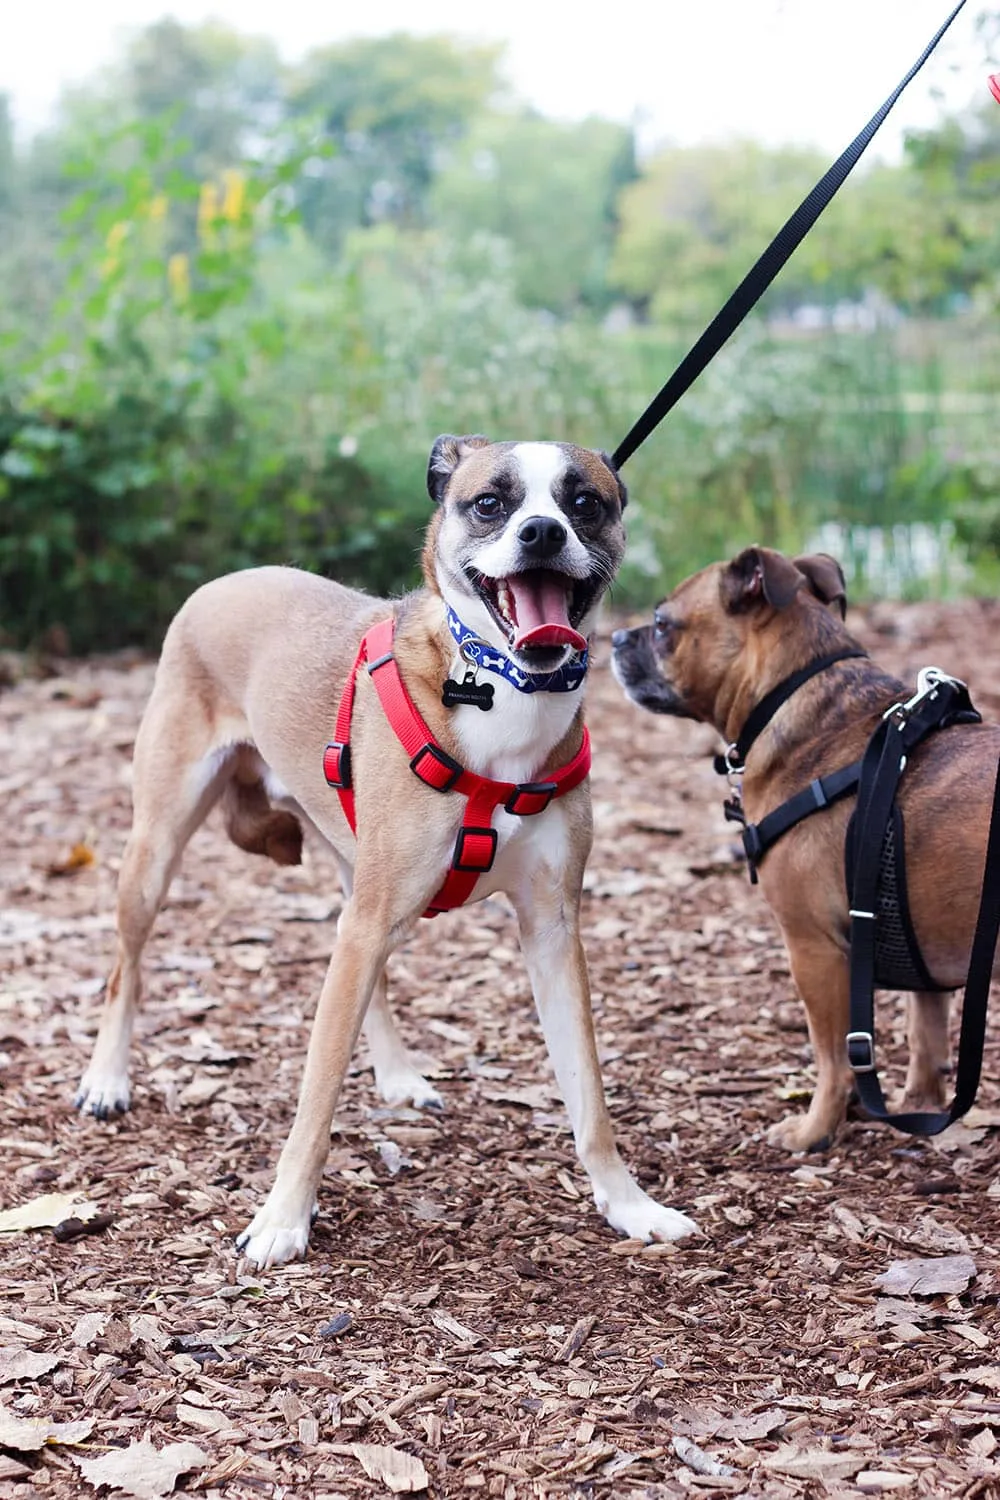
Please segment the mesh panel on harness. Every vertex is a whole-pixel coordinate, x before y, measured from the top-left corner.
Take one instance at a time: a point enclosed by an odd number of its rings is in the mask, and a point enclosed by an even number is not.
[[[923,961],[909,911],[905,869],[905,844],[903,815],[898,805],[894,805],[880,851],[875,913],[876,986],[888,990],[940,990],[944,988],[933,980]],[[854,819],[852,815],[845,842],[845,863],[850,890],[850,876],[854,863]]]

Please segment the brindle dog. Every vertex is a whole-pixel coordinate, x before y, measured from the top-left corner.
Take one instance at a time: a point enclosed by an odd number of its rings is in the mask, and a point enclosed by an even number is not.
[[[615,632],[613,669],[629,697],[646,709],[712,723],[728,744],[736,740],[753,707],[786,677],[817,658],[858,644],[843,625],[846,603],[843,574],[835,560],[824,554],[793,559],[756,546],[687,578],[656,608],[652,626]],[[761,887],[781,927],[797,989],[805,1004],[819,1077],[808,1113],[782,1119],[769,1132],[772,1142],[795,1151],[825,1148],[843,1118],[852,1082],[845,1055],[849,993],[849,921],[844,858],[846,827],[856,802],[853,794],[803,820],[768,851],[760,867]],[[928,737],[913,751],[897,797],[905,820],[907,881],[911,919],[924,961],[935,982],[949,988],[964,985],[977,913],[1000,740],[1000,727],[962,724]],[[839,661],[805,683],[781,706],[748,753],[742,792],[747,819],[754,824],[813,780],[858,760],[886,708],[911,696],[912,690],[864,656]],[[917,992],[910,998],[910,1058],[901,1107],[915,1111],[941,1108],[949,1062],[947,993]]]

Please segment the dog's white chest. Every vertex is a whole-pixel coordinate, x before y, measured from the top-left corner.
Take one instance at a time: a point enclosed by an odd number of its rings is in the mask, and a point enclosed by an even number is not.
[[[467,769],[495,780],[521,783],[539,780],[551,751],[566,735],[578,710],[578,693],[524,695],[503,679],[497,679],[493,709],[488,712],[464,705],[453,710],[452,726],[460,745],[460,759]],[[522,884],[528,874],[542,866],[561,870],[567,859],[567,827],[562,808],[556,800],[544,812],[529,816],[512,815],[499,806],[493,814],[492,826],[497,835],[497,850],[492,869],[479,879],[473,899],[479,899],[498,890],[510,890]]]
[[[459,742],[461,763],[475,773],[500,781],[523,782],[537,779],[552,750],[566,735],[577,712],[580,692],[523,694],[502,678],[486,677],[495,687],[493,707],[487,712],[464,704],[452,710],[451,724]]]

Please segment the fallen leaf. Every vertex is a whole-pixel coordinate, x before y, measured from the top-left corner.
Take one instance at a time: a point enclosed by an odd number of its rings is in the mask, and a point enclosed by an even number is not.
[[[48,1193],[40,1196],[16,1207],[0,1212],[0,1234],[15,1233],[30,1229],[54,1226],[70,1217],[85,1221],[97,1215],[98,1204],[82,1198],[78,1193]]]
[[[76,1325],[72,1332],[69,1336],[78,1349],[84,1349],[105,1331],[105,1326],[108,1321],[108,1313],[86,1313],[76,1321]]]
[[[206,1409],[181,1403],[176,1408],[177,1421],[207,1433],[230,1433],[236,1430],[233,1422],[224,1412],[213,1408]]]
[[[93,849],[87,844],[81,842],[73,845],[66,858],[48,865],[46,873],[50,876],[55,877],[70,875],[88,867],[95,863],[95,855]]]
[[[23,1379],[33,1380],[46,1373],[61,1363],[60,1358],[55,1355],[32,1352],[17,1346],[0,1347],[0,1385]]]
[[[395,1493],[419,1491],[428,1488],[429,1480],[425,1467],[419,1458],[393,1447],[373,1444],[351,1444],[348,1450],[354,1454],[369,1477],[384,1483]]]
[[[763,1466],[771,1471],[798,1478],[824,1481],[852,1476],[864,1468],[871,1455],[856,1451],[835,1452],[822,1449],[804,1449],[785,1444],[772,1454],[765,1455],[762,1460]]]
[[[149,1440],[134,1441],[125,1449],[111,1452],[97,1459],[74,1458],[84,1478],[96,1488],[107,1486],[143,1500],[154,1500],[173,1491],[179,1475],[206,1465],[209,1460],[204,1451],[195,1444],[188,1442],[170,1444],[159,1451]]]
[[[934,1258],[927,1258],[892,1262],[886,1271],[875,1278],[876,1282],[886,1292],[895,1296],[919,1295],[926,1296],[956,1294],[964,1291],[977,1274],[976,1264],[967,1254]]]
[[[874,1321],[877,1326],[894,1326],[905,1322],[916,1323],[937,1320],[941,1315],[940,1311],[897,1298],[878,1298],[874,1308]]]
[[[968,1254],[970,1247],[967,1238],[954,1228],[929,1217],[924,1217],[905,1233],[906,1244],[935,1254],[952,1255]]]
[[[88,1417],[80,1420],[62,1423],[42,1419],[21,1417],[0,1405],[0,1447],[22,1452],[38,1451],[47,1444],[73,1444],[85,1441],[93,1429],[94,1419]]]

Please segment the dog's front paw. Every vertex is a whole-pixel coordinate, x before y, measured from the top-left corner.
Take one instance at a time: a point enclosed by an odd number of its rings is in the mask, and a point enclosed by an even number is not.
[[[659,1204],[636,1186],[627,1197],[608,1200],[605,1204],[597,1200],[597,1206],[614,1229],[627,1238],[664,1242],[675,1241],[699,1232],[697,1225],[684,1214]]]
[[[311,1223],[317,1213],[300,1218],[280,1211],[268,1198],[254,1217],[250,1224],[236,1239],[236,1246],[257,1268],[262,1269],[304,1257],[308,1241]]]
[[[88,1069],[84,1074],[73,1100],[74,1107],[82,1113],[92,1115],[100,1119],[107,1119],[113,1115],[127,1113],[130,1103],[130,1086],[127,1074],[103,1073]]]

